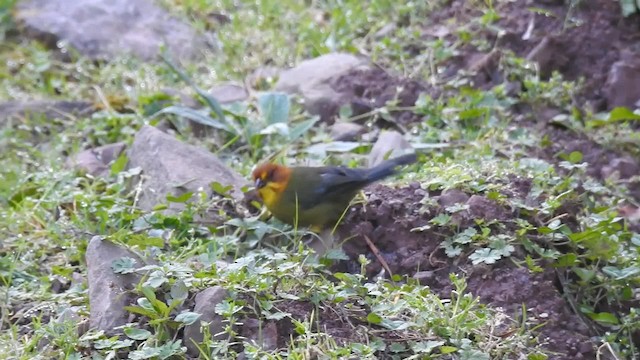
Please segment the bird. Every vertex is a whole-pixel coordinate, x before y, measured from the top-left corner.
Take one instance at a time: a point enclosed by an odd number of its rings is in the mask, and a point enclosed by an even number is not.
[[[353,199],[361,189],[372,183],[383,179],[396,173],[397,167],[414,163],[417,159],[416,153],[410,153],[386,160],[371,168],[350,168],[342,166],[302,167],[289,167],[268,162],[257,166],[253,172],[252,176],[258,196],[274,217],[283,222],[298,227],[306,227],[315,232],[320,232],[328,228],[334,228]]]

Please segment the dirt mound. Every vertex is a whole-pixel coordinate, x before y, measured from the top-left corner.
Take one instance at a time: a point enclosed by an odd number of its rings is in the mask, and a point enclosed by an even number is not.
[[[594,347],[590,339],[590,330],[581,319],[571,309],[556,285],[556,274],[551,267],[534,272],[524,267],[517,267],[511,260],[499,261],[493,265],[472,265],[467,253],[450,259],[441,246],[445,237],[453,235],[446,228],[440,227],[427,228],[426,225],[446,207],[458,204],[466,204],[469,209],[455,214],[452,220],[460,230],[470,226],[476,218],[505,221],[516,217],[515,213],[482,196],[477,195],[469,196],[460,191],[434,192],[427,195],[437,200],[440,206],[434,209],[420,204],[420,200],[428,193],[415,185],[401,189],[393,189],[382,186],[371,187],[367,206],[353,208],[341,229],[341,238],[353,237],[342,246],[351,259],[357,259],[360,254],[365,254],[371,261],[367,269],[368,276],[374,276],[382,271],[383,266],[372,253],[363,236],[367,236],[375,244],[392,272],[412,276],[429,287],[442,298],[448,298],[453,290],[449,277],[450,272],[459,274],[467,279],[467,290],[487,304],[504,309],[515,318],[522,320],[522,307],[526,308],[527,321],[536,321],[544,324],[540,330],[540,339],[550,351],[557,353],[556,359],[587,359],[595,356]],[[525,196],[528,191],[521,194],[530,184],[523,180],[514,185],[513,196]],[[355,260],[336,265],[336,270],[357,270],[360,265]],[[513,256],[521,261],[524,257],[524,249],[516,249]]]
[[[622,16],[619,3],[615,1],[593,0],[580,2],[576,7],[566,6],[563,1],[536,1],[531,5],[547,11],[534,12],[513,1],[505,10],[507,16],[498,23],[508,31],[500,45],[512,50],[517,54],[539,63],[541,74],[547,76],[553,71],[559,71],[567,80],[576,80],[585,77],[585,85],[581,93],[583,100],[592,102],[595,110],[603,110],[607,107],[612,108],[614,104],[607,104],[607,95],[602,92],[613,64],[623,56],[623,51],[637,52],[640,35],[637,16],[626,18]],[[530,33],[530,37],[523,39],[523,35]],[[532,32],[527,30],[533,26]]]
[[[481,26],[476,19],[489,14],[487,9],[471,6],[465,1],[453,1],[447,6],[432,14],[422,34],[427,40],[444,36],[452,43],[457,41],[454,29],[443,30],[450,24],[459,27],[466,27],[476,36],[480,35],[492,49],[480,49],[468,44],[460,46],[455,57],[441,65],[444,69],[441,73],[453,76],[460,70],[467,70],[478,74],[472,78],[476,87],[485,88],[500,84],[508,80],[501,70],[501,53],[506,49],[537,64],[541,76],[547,77],[556,70],[567,80],[584,79],[584,85],[578,97],[581,104],[589,104],[596,112],[619,106],[632,107],[640,97],[640,88],[635,80],[640,79],[640,65],[636,59],[640,51],[638,41],[640,34],[639,15],[623,18],[618,1],[597,0],[579,1],[574,6],[564,1],[531,0],[524,7],[522,1],[504,2],[494,5],[499,18],[492,26]]]
[[[344,94],[350,94],[344,102],[351,105],[352,116],[358,116],[371,112],[376,109],[389,105],[389,113],[387,119],[383,116],[377,119],[380,127],[388,127],[396,122],[402,125],[413,123],[419,121],[420,117],[411,111],[403,110],[394,110],[394,107],[408,107],[413,106],[421,93],[426,91],[426,87],[417,81],[394,75],[380,68],[373,68],[364,70],[357,69],[349,72],[335,79],[332,83],[332,87],[337,91]]]

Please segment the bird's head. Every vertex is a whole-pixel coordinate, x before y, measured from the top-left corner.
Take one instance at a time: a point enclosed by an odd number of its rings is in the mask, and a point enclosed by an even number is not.
[[[254,170],[252,175],[256,189],[260,197],[265,203],[269,207],[279,200],[281,194],[287,187],[292,170],[284,166],[271,163],[266,163],[259,166]]]

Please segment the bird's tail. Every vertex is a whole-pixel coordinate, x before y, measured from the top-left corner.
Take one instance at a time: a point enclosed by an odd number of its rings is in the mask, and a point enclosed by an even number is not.
[[[395,174],[397,166],[406,165],[414,163],[417,159],[417,155],[414,153],[410,153],[394,158],[386,160],[379,164],[369,169],[366,177],[368,182],[372,182],[380,180],[391,175]]]

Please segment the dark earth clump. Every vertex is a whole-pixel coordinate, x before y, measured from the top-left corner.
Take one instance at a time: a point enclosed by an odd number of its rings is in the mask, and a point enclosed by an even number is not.
[[[452,75],[462,69],[482,72],[481,76],[475,76],[475,86],[496,85],[506,80],[500,70],[500,52],[507,50],[536,63],[542,76],[547,77],[556,70],[567,80],[584,79],[584,85],[578,97],[581,103],[589,104],[596,112],[622,105],[615,96],[607,93],[608,89],[625,85],[630,89],[618,89],[621,94],[633,90],[636,102],[640,96],[633,82],[607,84],[610,72],[615,63],[622,59],[634,59],[640,53],[638,15],[623,18],[619,2],[603,0],[579,1],[574,7],[563,1],[548,1],[536,0],[526,2],[528,6],[523,6],[522,1],[500,3],[495,5],[500,16],[495,25],[503,31],[497,31],[495,27],[483,28],[473,20],[484,14],[464,1],[454,1],[430,16],[430,21],[424,32],[426,38],[437,32],[433,29],[453,18],[458,26],[466,24],[484,35],[489,46],[496,46],[491,50],[481,50],[469,45],[461,47],[453,60],[441,65],[447,69],[444,73]],[[453,38],[454,31],[450,31],[449,37]]]
[[[448,274],[455,273],[467,278],[467,291],[488,304],[505,309],[507,313],[515,318],[521,318],[523,304],[527,311],[527,317],[546,323],[540,330],[539,339],[550,352],[559,354],[550,358],[565,359],[590,359],[595,355],[594,346],[590,340],[590,329],[580,316],[575,314],[565,300],[557,282],[555,271],[552,267],[543,268],[540,272],[532,272],[525,267],[518,267],[511,261],[500,261],[492,266],[484,265],[472,265],[466,254],[451,258],[447,256],[441,246],[447,230],[439,227],[431,229],[415,231],[424,226],[443,209],[439,206],[435,208],[421,205],[416,196],[425,196],[424,191],[416,186],[399,189],[393,189],[378,185],[371,189],[367,205],[362,208],[353,209],[341,230],[342,239],[358,233],[344,244],[343,248],[351,259],[357,259],[359,254],[365,254],[371,261],[367,269],[368,276],[375,276],[383,270],[382,264],[375,258],[362,236],[368,236],[378,248],[393,273],[413,277],[429,287],[442,298],[448,298],[453,290]],[[457,202],[468,205],[467,210],[456,213],[458,228],[463,229],[473,225],[474,219],[497,220],[503,221],[517,217],[516,213],[481,195],[466,196],[457,190],[440,194],[434,193],[428,195],[452,205]],[[357,261],[336,265],[336,270],[359,269]],[[522,261],[524,250],[517,248],[512,256]],[[515,186],[515,193],[524,186]],[[526,188],[526,180],[521,182]]]
[[[365,70],[359,69],[353,70],[335,79],[332,83],[332,87],[337,91],[346,95],[344,102],[350,105],[352,116],[359,116],[391,104],[390,118],[378,119],[377,124],[382,127],[388,127],[396,123],[403,125],[414,123],[420,120],[420,116],[409,110],[401,110],[393,111],[393,107],[408,107],[413,106],[421,93],[426,91],[426,86],[417,81],[396,76],[391,74],[383,69],[377,67]]]

